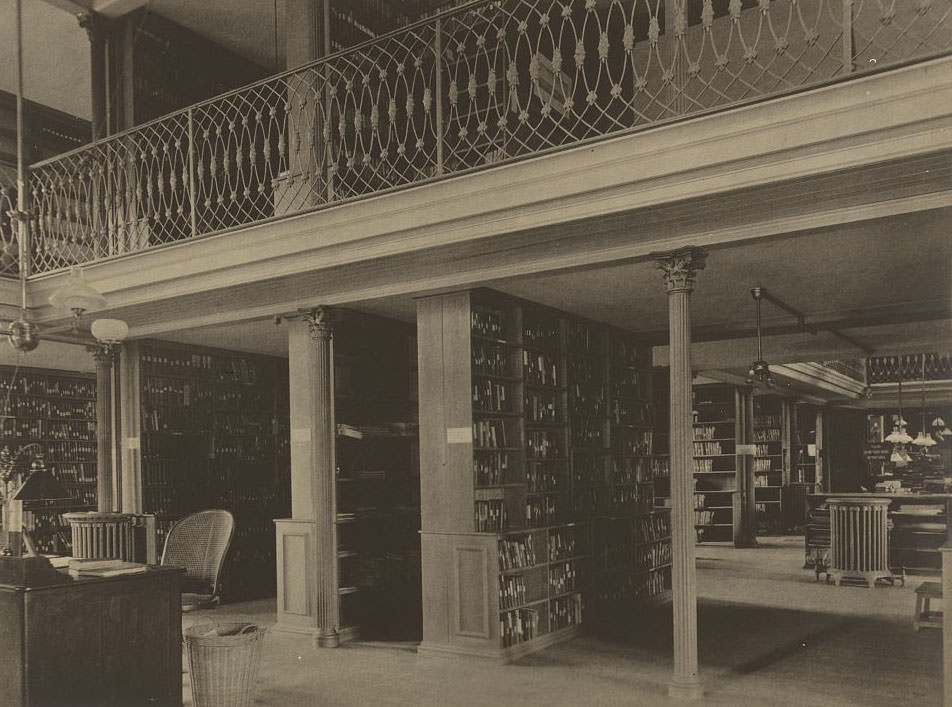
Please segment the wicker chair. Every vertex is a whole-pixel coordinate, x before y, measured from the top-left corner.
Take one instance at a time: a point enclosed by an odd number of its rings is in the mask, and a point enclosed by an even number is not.
[[[234,532],[234,518],[229,511],[214,509],[193,513],[174,524],[167,535],[160,565],[181,566],[186,570],[182,585],[182,612],[217,606],[219,599],[221,570]]]

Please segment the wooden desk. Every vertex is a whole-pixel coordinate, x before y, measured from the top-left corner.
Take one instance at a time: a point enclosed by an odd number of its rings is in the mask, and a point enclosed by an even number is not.
[[[177,568],[153,568],[144,573],[106,578],[72,578],[62,583],[37,586],[0,585],[0,704],[7,706],[71,706],[182,705],[180,585],[182,570]]]

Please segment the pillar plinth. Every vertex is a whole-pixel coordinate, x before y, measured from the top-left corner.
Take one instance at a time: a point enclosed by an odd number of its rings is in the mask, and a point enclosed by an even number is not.
[[[705,266],[705,253],[698,248],[686,248],[677,251],[655,254],[654,257],[663,273],[668,295],[670,382],[670,461],[672,520],[672,569],[674,672],[669,688],[670,696],[683,699],[699,699],[703,693],[698,671],[697,634],[697,596],[695,554],[692,396],[690,297],[693,290],[696,272]]]
[[[332,312],[319,308],[305,313],[289,322],[290,447],[291,465],[291,502],[292,518],[277,520],[278,630],[310,633],[321,647],[336,647],[340,641],[336,516],[336,429],[334,405],[334,377]]]

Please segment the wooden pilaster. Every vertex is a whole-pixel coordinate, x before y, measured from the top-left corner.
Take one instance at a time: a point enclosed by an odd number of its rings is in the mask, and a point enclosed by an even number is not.
[[[278,629],[310,633],[321,647],[336,647],[340,641],[336,516],[336,428],[334,402],[333,330],[328,309],[317,308],[289,322],[289,362],[292,519],[277,520]]]

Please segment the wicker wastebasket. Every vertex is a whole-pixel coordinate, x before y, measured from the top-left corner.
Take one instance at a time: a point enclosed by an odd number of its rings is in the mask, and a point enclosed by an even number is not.
[[[184,636],[188,660],[194,707],[250,707],[254,704],[256,684],[260,665],[264,629],[249,623],[224,623],[216,624],[202,623],[185,629]]]

